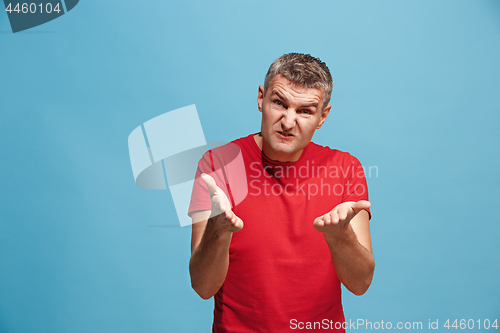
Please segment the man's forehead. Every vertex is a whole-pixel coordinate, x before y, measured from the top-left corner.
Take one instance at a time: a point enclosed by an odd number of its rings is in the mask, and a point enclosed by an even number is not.
[[[294,83],[283,76],[278,77],[278,74],[272,80],[268,89],[271,95],[276,95],[282,98],[287,98],[288,96],[301,99],[314,100],[320,103],[324,95],[322,87],[308,88],[303,86],[299,84]]]

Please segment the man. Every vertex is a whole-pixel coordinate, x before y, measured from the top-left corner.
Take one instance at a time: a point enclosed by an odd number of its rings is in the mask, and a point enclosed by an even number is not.
[[[370,213],[365,176],[358,160],[347,153],[314,144],[311,140],[316,129],[321,128],[331,109],[329,102],[332,89],[332,79],[326,64],[309,55],[290,53],[275,60],[266,75],[265,84],[258,89],[258,108],[262,115],[261,132],[233,141],[244,162],[245,176],[237,181],[227,181],[231,176],[223,165],[228,164],[223,147],[207,152],[199,163],[199,170],[195,181],[189,214],[193,218],[190,270],[192,287],[205,300],[215,295],[213,332],[288,332],[303,328],[313,332],[328,329],[345,331],[340,283],[356,295],[363,295],[371,283],[374,267],[369,226]],[[234,202],[232,193],[243,187],[249,192],[240,203]]]

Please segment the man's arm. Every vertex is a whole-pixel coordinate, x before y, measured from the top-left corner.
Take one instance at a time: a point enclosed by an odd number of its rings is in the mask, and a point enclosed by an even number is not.
[[[314,220],[314,226],[317,230],[323,232],[329,248],[335,269],[340,280],[348,290],[357,295],[361,295],[365,293],[372,281],[375,263],[373,258],[369,225],[369,215],[366,209],[370,208],[370,202],[362,200],[357,202],[347,202],[340,204],[328,213]]]
[[[234,214],[230,208],[230,204],[225,194],[216,184],[212,177],[204,174],[202,178],[207,185],[210,194],[212,205],[212,211],[203,211],[194,213],[192,217],[192,221],[203,221],[201,222],[193,223],[192,230],[191,252],[192,254],[189,266],[192,288],[204,299],[208,299],[214,295],[221,287],[226,277],[229,263],[229,248],[233,232],[237,232],[243,228],[243,222]]]

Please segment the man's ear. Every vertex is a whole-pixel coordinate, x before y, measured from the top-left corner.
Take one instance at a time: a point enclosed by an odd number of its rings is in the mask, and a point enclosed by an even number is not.
[[[261,84],[258,89],[258,100],[257,98],[258,104],[258,108],[261,113],[262,111],[262,105],[264,97],[264,88]]]
[[[317,126],[316,129],[320,129],[325,121],[326,121],[328,115],[331,109],[331,105],[329,104],[328,104],[323,111],[321,115],[321,117],[320,121]]]

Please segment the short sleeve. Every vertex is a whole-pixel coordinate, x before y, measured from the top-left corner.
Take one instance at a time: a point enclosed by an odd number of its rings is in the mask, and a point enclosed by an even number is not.
[[[192,217],[191,216],[193,212],[197,211],[210,210],[211,208],[211,203],[209,193],[206,185],[201,178],[201,173],[206,173],[208,174],[212,172],[212,165],[210,157],[210,151],[207,151],[202,157],[198,163],[198,167],[196,173],[193,185],[193,188],[188,212],[188,216]]]
[[[368,193],[368,188],[364,170],[361,164],[358,159],[351,155],[348,155],[344,160],[343,166],[346,176],[344,186],[344,192],[342,202],[352,201],[369,200]],[[371,213],[368,208],[368,212],[371,219]]]

